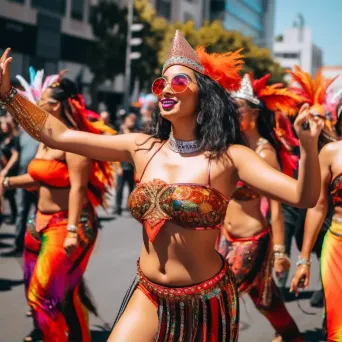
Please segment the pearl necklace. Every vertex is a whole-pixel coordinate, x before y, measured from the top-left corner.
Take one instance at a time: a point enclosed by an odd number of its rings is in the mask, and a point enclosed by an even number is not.
[[[170,133],[169,142],[169,146],[171,150],[177,153],[184,154],[188,154],[197,152],[201,150],[200,144],[199,140],[188,141],[184,141],[178,140],[173,137],[172,133]]]

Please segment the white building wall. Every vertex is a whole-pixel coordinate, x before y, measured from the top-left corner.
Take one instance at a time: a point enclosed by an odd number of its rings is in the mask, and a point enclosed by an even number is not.
[[[330,87],[331,90],[337,91],[341,89],[342,89],[342,66],[328,66],[324,67],[323,65],[322,70],[322,72],[325,77],[329,79],[331,79],[337,76],[338,76],[336,80],[334,81]]]
[[[286,30],[283,36],[283,40],[281,42],[275,41],[273,47],[273,53],[277,61],[285,68],[292,68],[294,64],[298,65],[304,70],[313,75],[322,65],[322,53],[321,49],[314,45],[312,41],[312,35],[310,27],[301,29],[294,27]]]

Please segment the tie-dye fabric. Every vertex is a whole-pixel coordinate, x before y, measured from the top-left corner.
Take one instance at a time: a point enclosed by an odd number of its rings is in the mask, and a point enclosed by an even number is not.
[[[93,209],[89,207],[83,210],[78,227],[78,246],[70,255],[66,254],[63,245],[67,234],[68,212],[61,212],[50,215],[45,215],[39,212],[29,221],[25,238],[24,261],[24,274],[26,293],[28,302],[32,309],[36,327],[42,330],[45,342],[67,342],[68,340],[90,342],[90,333],[88,323],[88,312],[82,304],[79,297],[79,285],[88,263],[97,235],[97,226]]]
[[[331,226],[327,233],[326,233],[323,245],[321,257],[321,271],[324,290],[325,302],[325,311],[327,327],[327,341],[342,342],[342,316],[341,312],[342,294],[342,282],[341,278],[342,272],[342,223],[337,223],[333,221]]]

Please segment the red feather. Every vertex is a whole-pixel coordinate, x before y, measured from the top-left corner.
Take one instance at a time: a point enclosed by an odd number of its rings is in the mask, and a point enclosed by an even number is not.
[[[239,73],[241,70],[244,63],[243,56],[239,53],[243,50],[241,49],[234,52],[222,53],[223,54],[215,53],[209,54],[206,52],[204,47],[199,47],[195,50],[205,70],[205,74],[216,81],[224,88],[229,91],[237,91],[240,87],[241,77]]]

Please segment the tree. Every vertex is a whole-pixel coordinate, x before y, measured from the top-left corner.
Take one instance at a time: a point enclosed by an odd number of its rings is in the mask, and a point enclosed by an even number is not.
[[[96,38],[93,48],[89,51],[86,51],[88,63],[87,64],[94,76],[91,84],[92,106],[96,110],[98,105],[97,100],[97,91],[99,86],[108,79],[112,79],[124,70],[125,62],[126,36],[126,31],[124,31],[125,21],[124,11],[115,3],[111,2],[100,1],[97,6],[91,6],[91,11],[90,22],[92,27],[93,33]]]
[[[192,46],[206,46],[208,52],[222,52],[233,51],[242,48],[242,53],[245,57],[244,72],[253,72],[257,79],[270,71],[271,75],[270,82],[283,82],[285,71],[278,63],[274,61],[270,52],[268,49],[259,47],[254,43],[252,39],[243,35],[239,32],[226,30],[220,21],[206,22],[200,29],[196,30],[194,23],[190,21],[184,24],[178,23],[168,26],[162,46],[158,54],[159,65],[163,65],[174,34],[175,30],[179,29],[187,39]]]

